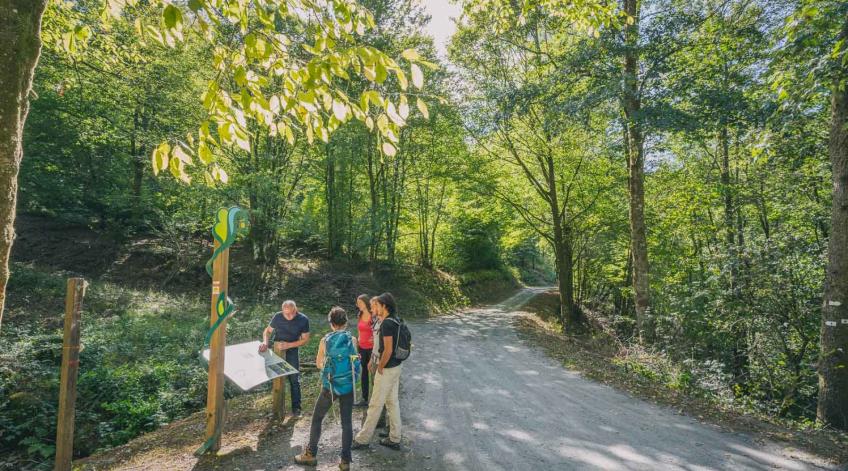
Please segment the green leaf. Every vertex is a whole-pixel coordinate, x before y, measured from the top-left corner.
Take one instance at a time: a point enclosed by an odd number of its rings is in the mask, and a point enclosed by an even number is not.
[[[399,102],[398,109],[398,113],[403,120],[407,119],[409,115],[409,111],[410,111],[406,95],[401,95]]]
[[[382,150],[384,154],[391,157],[396,155],[397,151],[395,147],[395,146],[390,143],[386,142],[385,141],[382,145]]]
[[[380,114],[377,119],[376,123],[378,128],[381,132],[385,133],[385,130],[388,128],[389,124],[387,116],[384,114]]]
[[[410,69],[411,70],[412,82],[415,87],[419,89],[423,88],[423,74],[420,68],[417,64],[411,64]]]
[[[401,53],[402,57],[410,61],[417,61],[421,60],[421,57],[418,52],[414,49],[409,48],[405,50]]]
[[[396,69],[395,72],[400,86],[403,91],[406,91],[408,87],[408,81],[404,72],[400,69]]]
[[[381,63],[377,63],[375,67],[376,67],[376,79],[377,83],[383,83],[386,79],[388,76],[388,72],[385,66]]]
[[[386,114],[389,118],[393,122],[399,126],[405,126],[405,121],[403,117],[398,113],[393,103],[389,102],[386,108]]]
[[[363,67],[363,73],[368,80],[374,82],[377,78],[377,74],[374,65],[367,65]]]
[[[428,108],[426,104],[421,98],[417,98],[416,103],[418,109],[421,113],[425,119],[429,119],[429,113]]]
[[[212,177],[217,180],[224,184],[228,183],[229,178],[227,172],[223,169],[216,165],[212,170]]]
[[[334,116],[341,122],[345,122],[347,120],[348,112],[349,112],[348,107],[344,103],[337,100],[333,100],[332,107]]]
[[[203,163],[208,165],[212,163],[213,159],[213,153],[206,143],[201,142],[198,147],[198,156]]]
[[[87,42],[91,35],[91,29],[87,26],[77,26],[74,30],[74,35],[77,40],[84,43]]]
[[[184,164],[188,165],[192,164],[192,158],[185,151],[182,145],[177,144],[172,150],[172,157],[181,160]]]
[[[163,17],[165,26],[170,29],[179,29],[182,25],[182,12],[175,6],[170,4],[165,7],[163,13]]]
[[[163,142],[156,148],[154,150],[152,154],[152,162],[154,174],[157,175],[161,171],[167,168],[169,163],[170,146],[167,142]]]

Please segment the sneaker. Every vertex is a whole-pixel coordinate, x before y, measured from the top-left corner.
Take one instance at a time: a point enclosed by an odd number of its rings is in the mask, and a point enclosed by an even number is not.
[[[367,408],[369,404],[370,403],[366,400],[362,400],[354,404],[354,407]]]
[[[384,438],[388,437],[389,436],[389,432],[388,429],[384,429],[379,432],[379,437]]]
[[[317,466],[317,458],[309,450],[305,450],[301,455],[296,455],[294,459],[297,464],[301,465],[312,466]]]
[[[350,469],[350,462],[344,460],[340,460],[339,465],[339,467],[340,471],[349,471]]]
[[[294,409],[290,414],[291,417],[297,419],[301,418],[302,416],[302,410],[298,409]]]
[[[401,446],[401,443],[392,441],[388,438],[383,438],[379,443],[384,446],[390,448],[394,450],[400,450]]]
[[[353,440],[351,447],[352,450],[366,449],[370,448],[370,444],[366,443],[360,443],[355,440]]]

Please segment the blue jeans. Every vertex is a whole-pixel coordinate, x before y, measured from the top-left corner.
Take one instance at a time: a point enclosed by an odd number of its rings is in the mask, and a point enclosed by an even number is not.
[[[300,373],[297,374],[289,375],[288,378],[290,384],[292,411],[297,411],[301,410],[301,400],[300,377]],[[295,368],[299,370],[299,352],[297,347],[293,349],[289,349],[285,351],[285,361]]]

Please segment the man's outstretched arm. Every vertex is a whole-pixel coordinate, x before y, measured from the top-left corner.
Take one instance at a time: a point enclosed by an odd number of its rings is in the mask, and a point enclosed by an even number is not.
[[[268,348],[268,343],[269,337],[273,332],[274,329],[270,326],[267,326],[263,331],[263,340],[260,346],[259,347],[259,351],[262,352],[266,351]]]

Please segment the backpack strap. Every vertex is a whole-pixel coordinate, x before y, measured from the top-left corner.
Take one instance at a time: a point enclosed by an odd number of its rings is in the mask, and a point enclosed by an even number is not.
[[[393,348],[392,356],[396,356],[397,346],[398,348],[399,343],[400,333],[400,329],[402,320],[399,320],[390,316],[383,319],[386,320],[390,320],[397,324],[398,328],[398,331],[396,336],[395,337],[395,344]]]

